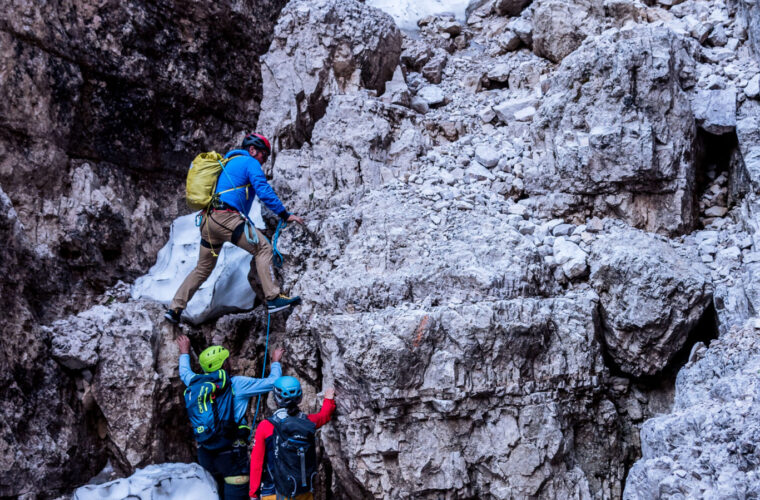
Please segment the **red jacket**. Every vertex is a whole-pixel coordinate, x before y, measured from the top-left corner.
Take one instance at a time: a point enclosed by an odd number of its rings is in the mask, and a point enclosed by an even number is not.
[[[257,427],[254,439],[254,446],[252,450],[250,464],[250,489],[249,493],[251,497],[255,497],[258,489],[259,489],[265,456],[265,445],[266,439],[272,435],[274,428],[272,423],[267,420],[263,420]],[[329,422],[336,407],[334,400],[330,399],[324,399],[321,410],[317,413],[307,415],[307,418],[314,423],[317,429]]]

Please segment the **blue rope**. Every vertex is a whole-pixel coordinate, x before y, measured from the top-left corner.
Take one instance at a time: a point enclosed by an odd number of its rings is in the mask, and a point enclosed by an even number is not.
[[[262,371],[262,379],[265,378],[267,361],[268,349],[268,345],[270,329],[271,314],[268,311],[267,315],[267,319],[266,338],[265,346],[264,365]],[[256,423],[257,417],[259,411],[259,407],[261,400],[261,393],[258,397],[254,417],[251,426],[251,430],[249,438],[249,442],[252,442],[255,430]]]
[[[273,248],[273,262],[276,268],[281,268],[284,262],[284,258],[278,249],[277,243],[280,235],[281,229],[287,228],[287,224],[284,220],[280,220],[278,223],[272,242]]]

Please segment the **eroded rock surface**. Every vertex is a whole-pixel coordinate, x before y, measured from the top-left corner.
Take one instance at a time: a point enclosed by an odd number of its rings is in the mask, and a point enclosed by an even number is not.
[[[755,416],[758,410],[758,372],[760,365],[758,354],[758,330],[754,322],[735,329],[710,344],[709,350],[702,344],[695,346],[688,363],[678,375],[673,413],[647,421],[641,431],[643,457],[631,469],[623,498],[632,500],[637,499],[670,497],[711,498],[751,497],[757,494],[760,484],[756,469],[760,460],[756,444],[760,431]]]
[[[711,302],[712,292],[709,282],[709,270],[699,263],[694,250],[681,255],[665,241],[635,230],[627,230],[602,236],[594,242],[591,254],[591,284],[599,295],[603,339],[609,353],[623,371],[633,376],[654,375],[663,370],[684,345]]]
[[[650,423],[639,440],[642,422],[671,411],[674,373],[698,337],[711,347],[725,340],[726,358],[746,344],[720,339],[753,318],[760,307],[756,121],[758,67],[742,9],[729,9],[722,0],[577,2],[567,25],[541,22],[542,0],[474,2],[466,24],[449,13],[420,18],[414,38],[398,31],[387,16],[360,2],[291,2],[278,20],[260,91],[235,87],[251,118],[277,138],[272,165],[273,184],[292,212],[306,215],[307,225],[287,227],[280,240],[284,289],[305,299],[291,315],[273,316],[269,346],[286,346],[285,371],[303,380],[307,412],[325,386],[337,387],[339,411],[320,439],[320,498],[620,498],[629,466],[645,454],[629,476],[642,495],[751,492],[753,477],[733,469],[738,459],[712,469],[677,456],[692,444],[692,429]],[[13,341],[2,349],[8,360],[27,343],[22,366],[7,373],[12,397],[30,401],[9,419],[16,430],[28,421],[47,431],[24,442],[3,434],[3,451],[19,444],[27,452],[13,458],[11,473],[25,489],[31,482],[30,471],[43,470],[52,494],[84,481],[109,458],[120,476],[153,462],[192,460],[192,443],[181,401],[174,336],[181,331],[191,337],[195,353],[214,342],[230,347],[233,374],[261,375],[267,318],[260,309],[173,329],[162,323],[160,306],[133,298],[156,284],[153,299],[167,301],[180,277],[193,263],[197,234],[187,218],[166,247],[162,276],[147,277],[131,290],[110,287],[91,308],[94,286],[64,315],[49,304],[60,288],[21,275],[20,269],[45,270],[60,227],[71,234],[64,259],[88,270],[84,248],[97,247],[94,262],[114,270],[105,257],[121,250],[125,279],[163,243],[159,221],[177,209],[117,163],[80,157],[66,176],[77,187],[67,192],[59,220],[52,203],[33,231],[41,251],[28,253],[22,189],[5,185],[0,228],[10,244],[0,269],[10,277],[0,287],[21,310],[3,327]],[[705,453],[737,449],[752,464],[742,412],[713,418]],[[210,300],[201,293],[198,321],[252,305],[253,293],[240,281]],[[192,134],[178,149],[251,123],[210,117],[198,133],[193,106],[180,113]],[[726,400],[718,380],[695,401],[685,401],[680,380],[676,413]],[[244,278],[248,262],[223,262],[218,274]],[[37,382],[42,375],[55,383],[29,397],[24,377]],[[226,86],[218,95],[197,94],[211,110],[227,102]],[[551,29],[579,29],[581,36],[551,39]],[[101,239],[82,230],[109,220]],[[51,430],[49,406],[56,409],[62,428]],[[686,371],[705,353],[697,343]],[[3,475],[2,494],[19,492]],[[176,161],[184,167],[192,154],[179,152]],[[53,272],[54,283],[76,281]],[[698,468],[700,478],[681,473]]]
[[[536,145],[535,161],[537,168],[526,184],[526,189],[535,194],[557,191],[585,199],[594,211],[615,213],[633,225],[652,231],[676,233],[692,229],[694,225],[695,170],[693,152],[696,129],[686,89],[693,85],[694,61],[691,56],[689,43],[666,28],[654,27],[636,27],[606,34],[591,40],[565,60],[553,78],[550,89],[533,123]]]
[[[61,343],[61,366],[51,359],[49,340],[39,326],[89,308],[118,280],[133,281],[153,263],[156,252],[165,241],[170,221],[186,210],[182,201],[182,184],[188,163],[195,152],[229,145],[241,129],[254,126],[261,97],[258,57],[269,45],[270,33],[284,1],[258,0],[244,8],[233,2],[204,6],[165,1],[92,2],[85,0],[63,0],[31,6],[26,2],[7,2],[0,15],[0,89],[4,97],[0,106],[0,181],[2,196],[0,235],[5,243],[0,290],[7,313],[0,331],[3,337],[1,361],[4,365],[0,441],[0,497],[37,493],[44,487],[49,495],[85,480],[105,464],[108,453],[103,442],[108,430],[98,427],[98,408],[85,402],[83,382],[69,370],[91,370],[100,359],[86,346],[70,354]],[[245,53],[245,65],[236,57]]]
[[[293,1],[288,3],[278,21],[270,50],[262,60],[262,76],[264,84],[264,100],[257,130],[271,138],[279,149],[298,147],[310,139],[313,126],[324,114],[331,97],[364,87],[382,93],[385,89],[385,82],[391,79],[401,51],[401,38],[399,30],[388,15],[355,0],[330,2]]]

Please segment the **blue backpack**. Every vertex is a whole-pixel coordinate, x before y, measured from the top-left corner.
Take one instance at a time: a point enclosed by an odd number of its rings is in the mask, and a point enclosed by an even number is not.
[[[185,403],[195,439],[199,445],[210,450],[223,448],[231,445],[235,438],[236,430],[234,419],[234,412],[233,393],[227,373],[222,369],[214,372],[203,374],[195,374],[184,393]]]
[[[281,409],[268,419],[274,427],[273,433],[266,441],[266,466],[278,494],[288,497],[293,497],[314,490],[314,479],[317,474],[316,448],[315,441],[316,426],[302,413],[295,416],[289,416],[286,409]]]

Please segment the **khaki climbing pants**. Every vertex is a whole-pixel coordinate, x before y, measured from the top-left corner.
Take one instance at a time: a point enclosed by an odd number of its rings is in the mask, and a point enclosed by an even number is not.
[[[272,300],[280,294],[280,288],[274,274],[272,248],[266,237],[257,229],[258,244],[254,245],[248,242],[241,225],[244,224],[244,219],[238,212],[230,211],[213,210],[203,218],[203,222],[200,228],[202,243],[200,249],[198,262],[195,268],[186,278],[176,293],[170,306],[171,309],[186,309],[187,304],[199,288],[207,279],[215,267],[218,258],[214,254],[218,254],[224,242],[231,242],[234,233],[236,239],[233,243],[253,255],[248,278],[252,288],[256,290],[256,277],[259,280],[266,300]],[[213,248],[207,248],[207,243]]]
[[[280,496],[278,499],[277,495],[271,495],[261,496],[261,500],[313,500],[313,495],[310,491],[293,497],[288,497]]]

